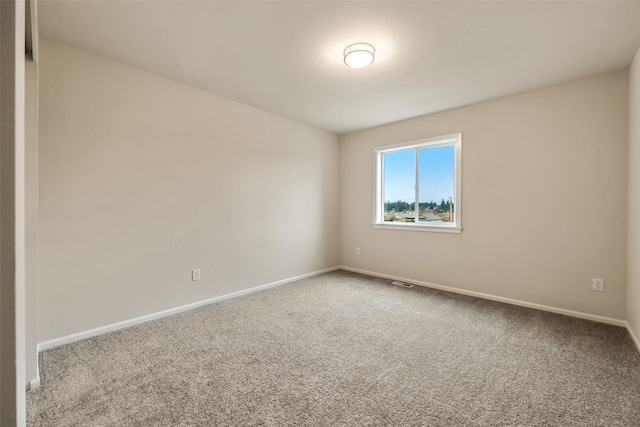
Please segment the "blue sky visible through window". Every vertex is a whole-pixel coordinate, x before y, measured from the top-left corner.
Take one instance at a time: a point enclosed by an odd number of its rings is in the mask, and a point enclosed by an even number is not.
[[[449,197],[454,197],[454,164],[455,154],[453,145],[443,147],[419,150],[419,201],[423,203],[432,201],[439,203],[443,200],[448,203]],[[415,202],[415,150],[402,151],[384,154],[384,195],[385,201],[404,201],[410,203]]]

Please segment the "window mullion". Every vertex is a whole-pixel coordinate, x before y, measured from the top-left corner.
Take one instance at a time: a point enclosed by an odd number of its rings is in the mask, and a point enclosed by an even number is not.
[[[380,200],[378,206],[379,211],[378,216],[378,221],[384,222],[385,208],[384,209],[386,199],[385,198],[385,184],[384,186],[385,178],[385,173],[384,155],[379,155],[380,166],[381,170],[380,183]]]
[[[414,219],[415,224],[419,224],[419,152],[417,148],[415,150],[415,192]]]

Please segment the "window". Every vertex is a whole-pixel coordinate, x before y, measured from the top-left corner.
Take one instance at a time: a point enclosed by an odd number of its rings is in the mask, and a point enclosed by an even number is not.
[[[461,161],[462,133],[458,133],[428,139],[375,148],[376,178],[375,216],[373,227],[412,230],[461,233]]]

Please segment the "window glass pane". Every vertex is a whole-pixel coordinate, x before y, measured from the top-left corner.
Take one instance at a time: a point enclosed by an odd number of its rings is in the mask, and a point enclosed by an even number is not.
[[[383,196],[384,203],[383,216],[383,221],[388,222],[415,222],[415,156],[416,150],[401,151],[383,154],[384,159]]]
[[[454,146],[446,146],[437,148],[418,150],[419,182],[419,221],[432,224],[454,222],[455,184],[454,180],[455,158]]]

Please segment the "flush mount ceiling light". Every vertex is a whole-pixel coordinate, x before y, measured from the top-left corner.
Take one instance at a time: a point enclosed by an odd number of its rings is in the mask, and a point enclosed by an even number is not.
[[[368,43],[360,42],[358,43],[354,43],[346,47],[343,53],[344,57],[344,61],[346,65],[352,68],[363,68],[368,66],[374,61],[375,55],[375,50],[374,46]]]

